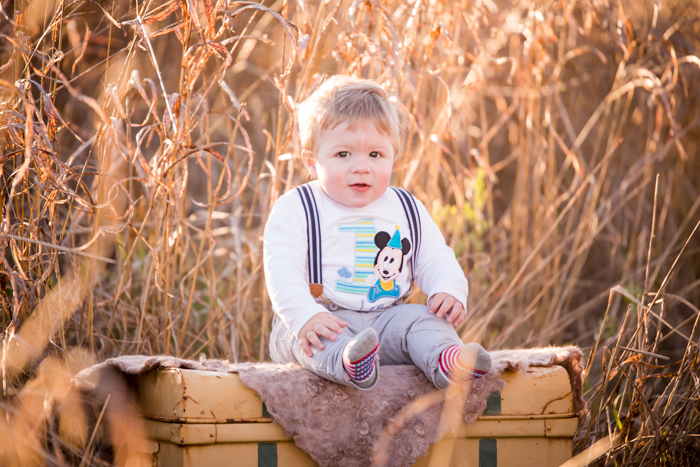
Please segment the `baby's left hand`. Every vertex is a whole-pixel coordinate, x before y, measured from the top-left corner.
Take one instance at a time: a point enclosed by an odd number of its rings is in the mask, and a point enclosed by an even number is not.
[[[428,304],[430,313],[435,314],[439,319],[447,315],[447,321],[457,327],[463,322],[466,316],[466,311],[460,302],[450,295],[445,293],[437,293],[431,297]]]

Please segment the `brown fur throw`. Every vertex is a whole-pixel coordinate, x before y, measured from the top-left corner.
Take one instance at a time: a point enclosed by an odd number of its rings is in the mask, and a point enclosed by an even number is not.
[[[298,446],[307,452],[322,466],[366,466],[371,465],[410,466],[427,453],[430,444],[441,438],[446,428],[439,423],[446,392],[437,390],[415,366],[380,366],[378,385],[370,391],[362,391],[333,383],[295,365],[259,364],[229,364],[219,360],[190,361],[164,356],[125,356],[109,360],[78,375],[85,382],[91,372],[105,366],[114,367],[127,374],[136,374],[160,367],[174,367],[238,373],[243,383],[258,393],[277,422],[282,425]],[[585,406],[582,396],[582,352],[576,347],[550,348],[523,350],[507,350],[491,352],[494,367],[486,376],[471,383],[463,405],[462,415],[465,422],[472,423],[485,409],[488,395],[493,391],[502,389],[505,383],[499,377],[505,369],[527,370],[530,366],[561,365],[567,370],[571,379],[575,413],[584,416]]]

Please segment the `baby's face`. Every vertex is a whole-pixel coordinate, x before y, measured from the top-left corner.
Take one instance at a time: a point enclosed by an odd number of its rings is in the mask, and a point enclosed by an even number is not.
[[[333,128],[321,131],[317,134],[314,154],[305,153],[304,161],[312,176],[317,177],[324,192],[339,204],[349,207],[364,207],[381,197],[388,188],[395,155],[391,137],[377,130],[370,120],[359,124],[351,131],[346,122],[342,122]]]

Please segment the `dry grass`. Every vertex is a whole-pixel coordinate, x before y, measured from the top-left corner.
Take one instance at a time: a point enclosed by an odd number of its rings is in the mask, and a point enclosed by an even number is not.
[[[587,385],[592,416],[579,435],[578,450],[604,436],[622,441],[605,462],[610,465],[692,465],[698,463],[698,315],[700,278],[698,224],[700,201],[698,50],[700,31],[698,2],[597,0],[313,2],[160,1],[132,2],[34,0],[2,3],[0,25],[0,206],[3,407],[7,415],[0,424],[6,434],[24,425],[26,445],[18,451],[0,445],[0,457],[18,462],[69,463],[90,452],[89,437],[56,430],[49,409],[71,401],[68,392],[46,386],[47,367],[69,375],[92,362],[127,353],[169,353],[188,358],[202,354],[238,361],[266,359],[271,313],[262,275],[262,230],[271,204],[280,194],[305,181],[294,123],[295,107],[325,74],[344,73],[374,78],[386,87],[404,111],[404,151],[395,167],[394,184],[408,188],[427,205],[470,278],[470,317],[459,331],[465,340],[478,340],[491,349],[576,342],[590,351]]]

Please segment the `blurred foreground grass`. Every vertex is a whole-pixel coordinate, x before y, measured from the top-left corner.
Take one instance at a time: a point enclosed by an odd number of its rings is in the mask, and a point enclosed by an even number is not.
[[[395,166],[394,184],[408,188],[427,205],[470,278],[469,318],[459,330],[463,338],[495,348],[575,343],[585,348],[589,364],[586,386],[591,415],[577,438],[578,451],[605,437],[619,444],[603,462],[612,465],[697,465],[700,461],[698,324],[700,297],[699,189],[700,4],[681,1],[368,1],[262,2],[193,0],[133,2],[32,0],[5,1],[0,12],[0,206],[0,302],[3,328],[2,371],[4,417],[0,421],[0,458],[3,464],[79,463],[81,455],[123,464],[128,455],[118,450],[101,452],[84,432],[102,418],[80,415],[74,425],[55,414],[78,413],[67,382],[79,369],[118,354],[167,353],[190,359],[200,354],[237,361],[266,360],[271,311],[262,276],[262,230],[271,204],[282,193],[305,181],[294,122],[296,106],[325,74],[345,73],[377,79],[403,108],[404,149]]]

